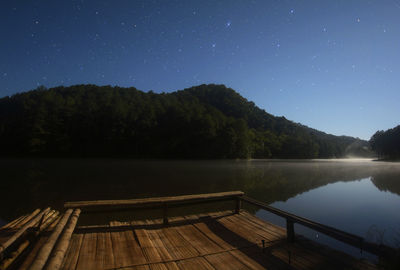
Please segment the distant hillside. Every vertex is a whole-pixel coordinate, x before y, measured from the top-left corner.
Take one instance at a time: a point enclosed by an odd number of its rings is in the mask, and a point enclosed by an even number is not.
[[[198,86],[176,92],[156,94],[152,92],[146,93],[133,88],[87,85],[77,85],[69,87],[58,87],[47,90],[43,88],[0,99],[0,155],[74,156],[127,156],[141,158],[321,158],[344,157],[348,155],[370,155],[367,142],[351,137],[330,135],[288,120],[283,117],[276,117],[255,106],[233,90],[222,85],[199,85]]]

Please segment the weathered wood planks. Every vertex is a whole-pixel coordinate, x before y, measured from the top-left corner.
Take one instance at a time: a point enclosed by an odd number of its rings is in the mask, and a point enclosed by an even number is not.
[[[0,261],[0,269],[6,269],[21,254],[18,265],[13,264],[13,269],[37,269],[56,270],[60,269],[77,270],[103,269],[154,270],[217,269],[340,269],[344,268],[357,269],[377,269],[374,265],[355,259],[350,256],[315,243],[298,236],[295,243],[286,242],[287,230],[259,219],[243,210],[226,211],[169,218],[167,225],[163,219],[149,220],[136,220],[127,222],[113,221],[106,225],[76,227],[80,212],[79,208],[72,208],[60,217],[57,211],[47,209],[45,215],[38,211],[17,219],[2,228],[0,232],[17,231],[16,239],[19,239],[18,232],[41,223],[36,230],[37,239],[20,242],[12,247],[17,256],[9,256],[6,260]],[[109,205],[118,207],[131,205],[163,207],[167,204],[175,204],[237,198],[244,194],[240,192],[226,192],[228,193],[206,194],[119,201],[101,201],[91,202],[87,205],[78,203],[74,206],[93,207]]]

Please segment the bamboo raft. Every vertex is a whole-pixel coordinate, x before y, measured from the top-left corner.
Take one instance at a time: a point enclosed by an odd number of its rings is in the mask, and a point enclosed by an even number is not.
[[[276,209],[247,197],[240,191],[219,193],[127,200],[68,202],[64,204],[66,211],[62,214],[49,208],[42,210],[37,209],[28,215],[22,216],[0,228],[0,269],[27,269],[31,270],[46,269],[50,270],[65,269],[127,269],[131,270],[164,269],[332,269],[377,269],[376,265],[364,260],[359,260],[341,252],[317,244],[294,233],[294,223],[298,223],[323,233],[354,246],[362,244],[364,249],[372,253],[387,252],[387,248],[368,243],[359,237]],[[80,214],[88,212],[100,212],[104,213],[139,208],[162,209],[162,218],[126,221],[112,221],[105,225],[77,226]],[[234,210],[173,217],[168,215],[169,209],[179,206],[226,200],[235,200]],[[243,202],[249,203],[283,217],[287,219],[287,227],[283,228],[257,218],[241,208]]]

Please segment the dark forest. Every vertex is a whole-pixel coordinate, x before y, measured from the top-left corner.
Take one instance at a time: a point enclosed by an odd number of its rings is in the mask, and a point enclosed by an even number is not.
[[[377,131],[371,138],[370,143],[371,147],[377,154],[380,158],[385,159],[400,159],[400,125],[385,131]]]
[[[195,159],[214,158],[337,158],[349,156],[360,156],[365,157],[371,155],[367,142],[353,137],[331,135],[288,120],[283,117],[276,117],[259,108],[233,90],[222,85],[199,85],[177,92],[157,94],[151,91],[146,93],[135,88],[88,85],[79,85],[47,89],[43,87],[27,92],[0,99],[0,154],[4,156],[81,156],[85,157],[106,156],[127,156],[137,158],[191,158]]]

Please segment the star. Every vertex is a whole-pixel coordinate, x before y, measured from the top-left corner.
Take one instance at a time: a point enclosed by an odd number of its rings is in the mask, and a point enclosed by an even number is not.
[[[360,18],[357,18],[356,22],[357,20],[358,24],[360,22]]]
[[[225,25],[227,29],[228,28],[231,26],[231,21],[227,21]]]
[[[294,12],[294,9],[291,9],[290,12],[290,14],[294,14],[295,10]]]
[[[216,43],[213,43],[212,46],[212,48],[215,48],[216,47]]]

